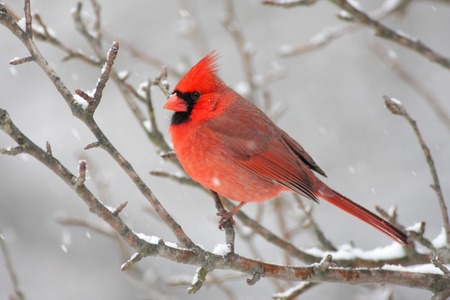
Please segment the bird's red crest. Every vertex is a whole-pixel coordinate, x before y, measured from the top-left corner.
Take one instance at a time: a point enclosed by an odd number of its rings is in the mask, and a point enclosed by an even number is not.
[[[182,92],[190,92],[197,91],[203,93],[209,92],[215,90],[218,86],[221,81],[216,75],[218,67],[216,63],[217,59],[219,58],[219,54],[213,51],[205,57],[189,70],[179,82],[175,88],[175,90],[178,90]]]

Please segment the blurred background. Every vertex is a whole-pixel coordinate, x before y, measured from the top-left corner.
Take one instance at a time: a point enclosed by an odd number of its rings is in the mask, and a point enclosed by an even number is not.
[[[233,1],[100,1],[105,54],[113,39],[119,41],[121,48],[114,66],[118,71],[130,71],[128,82],[137,88],[140,83],[159,75],[160,64],[151,65],[132,55],[126,45],[159,59],[182,74],[214,48],[221,54],[219,76],[244,95],[249,91],[241,53],[233,37],[224,25],[233,3],[236,20],[245,40],[245,49],[253,54],[254,82],[263,83],[272,103],[268,112],[285,131],[302,144],[328,176],[324,181],[338,191],[373,211],[376,204],[387,210],[397,206],[400,224],[409,226],[421,221],[426,222],[426,237],[433,239],[441,232],[441,215],[434,191],[430,187],[432,180],[423,153],[409,124],[385,109],[382,95],[398,98],[417,123],[434,159],[445,198],[450,192],[450,129],[416,90],[418,86],[409,84],[381,60],[374,49],[382,49],[436,98],[446,114],[450,113],[450,72],[416,53],[374,36],[373,31],[363,28],[338,38],[325,47],[299,55],[285,57],[279,54],[316,40],[318,35],[338,26],[352,25],[336,18],[339,8],[330,2],[320,1],[312,6],[287,9],[263,5],[257,0]],[[120,267],[125,261],[115,240],[85,227],[62,225],[60,221],[69,218],[85,220],[105,230],[108,226],[90,212],[82,200],[46,167],[28,155],[9,156],[0,155],[0,232],[5,238],[23,292],[28,299],[209,299],[231,299],[224,290],[230,290],[236,299],[269,299],[278,287],[265,278],[253,286],[248,286],[243,278],[227,281],[222,288],[205,285],[195,296],[186,295],[187,286],[169,286],[167,282],[182,279],[191,281],[197,267],[181,265],[161,258],[145,258],[137,266],[142,272],[138,280],[133,277],[133,272],[121,272]],[[153,214],[149,205],[113,160],[101,149],[82,150],[95,139],[81,122],[72,116],[68,107],[44,73],[33,63],[16,66],[9,65],[10,59],[29,55],[20,41],[2,26],[0,30],[0,107],[8,111],[15,124],[32,140],[44,149],[46,141],[50,142],[55,157],[77,175],[78,160],[87,159],[89,179],[87,185],[104,203],[115,207],[128,200],[123,219],[134,231],[156,236],[168,241],[176,241],[171,232]],[[102,102],[96,112],[96,120],[107,136],[136,169],[165,207],[195,242],[212,251],[215,245],[224,242],[224,233],[218,230],[213,200],[201,190],[149,175],[150,170],[177,171],[174,166],[161,158],[126,105],[114,83],[108,82]],[[443,1],[412,1],[405,10],[384,19],[383,23],[417,38],[439,53],[449,56],[450,6]],[[365,250],[388,245],[392,242],[373,229],[327,203],[314,206],[313,216],[335,246],[351,242]],[[32,6],[56,37],[72,48],[93,56],[90,47],[75,28],[71,13],[77,1],[33,0]],[[322,284],[305,294],[303,299],[385,299],[392,292],[395,299],[423,299],[431,296],[429,292],[400,288]],[[62,62],[66,54],[46,43],[37,41],[40,50],[70,90],[93,90],[101,71],[75,59]],[[235,241],[238,254],[274,263],[285,263],[282,251],[257,236],[254,241],[261,257],[254,257],[242,238]],[[167,139],[171,113],[162,109],[166,97],[157,89],[153,89],[153,97],[158,124]],[[12,283],[2,259],[0,266],[0,298],[5,299],[13,293]],[[271,202],[262,204],[267,209],[261,221],[263,225],[279,233]],[[308,248],[318,244],[307,229],[292,240],[297,247]],[[382,7],[383,1],[359,1],[365,12]],[[23,1],[14,0],[4,3],[22,18]],[[17,145],[5,134],[0,131],[0,147],[5,148]],[[83,1],[84,18],[93,20],[93,11],[89,1]],[[249,204],[242,209],[251,216],[255,216],[258,204]],[[168,79],[172,89],[180,78],[171,73]],[[258,106],[264,107],[261,97],[261,88],[255,93]],[[237,274],[232,272],[214,271],[214,275]],[[292,196],[286,195],[286,199],[296,209]],[[267,74],[274,78],[266,84],[263,80]],[[302,214],[298,211],[292,211],[291,219]]]

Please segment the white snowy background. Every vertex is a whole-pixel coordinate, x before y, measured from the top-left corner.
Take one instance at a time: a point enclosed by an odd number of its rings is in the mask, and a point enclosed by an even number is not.
[[[331,2],[321,1],[312,6],[287,9],[263,6],[256,0],[234,1],[236,14],[246,38],[255,52],[255,74],[264,74],[276,67],[285,71],[285,77],[269,86],[274,105],[288,109],[277,124],[300,142],[328,175],[327,184],[373,211],[375,204],[387,209],[397,205],[400,223],[408,226],[425,220],[427,238],[434,239],[441,231],[441,217],[435,194],[429,186],[432,180],[421,149],[409,123],[385,110],[382,95],[388,95],[399,99],[417,123],[432,153],[442,185],[444,196],[450,196],[450,133],[422,97],[379,60],[370,47],[376,43],[396,53],[398,62],[438,98],[446,111],[450,113],[450,72],[416,53],[373,36],[373,31],[363,29],[340,38],[326,47],[304,55],[285,58],[278,56],[280,45],[303,45],[319,32],[343,22],[335,18],[339,10]],[[162,299],[155,289],[134,280],[119,269],[123,262],[115,241],[84,228],[60,225],[56,220],[69,216],[88,220],[107,228],[68,187],[43,165],[25,154],[14,157],[0,155],[0,231],[5,238],[23,291],[29,299]],[[18,127],[43,149],[47,140],[51,143],[54,155],[76,175],[78,161],[86,158],[90,175],[107,186],[109,197],[101,195],[91,179],[86,184],[107,204],[115,207],[128,200],[123,218],[134,231],[175,242],[174,237],[164,224],[148,213],[149,206],[131,181],[101,149],[82,150],[95,139],[84,125],[72,116],[68,107],[44,73],[34,63],[10,67],[9,60],[28,55],[24,45],[5,28],[0,27],[0,107],[7,110]],[[245,79],[241,59],[235,43],[222,24],[225,14],[225,1],[102,1],[102,29],[175,67],[184,62],[191,66],[207,53],[200,52],[197,43],[183,33],[188,25],[185,10],[190,4],[197,16],[209,50],[220,51],[220,75],[230,86],[241,86]],[[96,113],[96,120],[109,138],[137,170],[166,208],[195,242],[212,251],[224,241],[224,234],[217,229],[217,219],[212,199],[201,191],[148,175],[149,170],[173,171],[174,167],[159,157],[111,81],[106,87],[102,102]],[[439,53],[450,56],[450,6],[432,1],[412,1],[403,16],[390,16],[384,23],[418,38]],[[353,241],[356,246],[366,250],[391,244],[391,240],[358,220],[323,202],[314,211],[315,218],[333,243],[340,245]],[[186,295],[187,286],[175,287],[165,286],[166,280],[179,275],[192,279],[198,267],[181,265],[160,258],[145,258],[138,264],[147,272],[146,281],[155,283],[171,299],[197,299],[226,298],[218,288],[205,286],[194,296]],[[33,0],[32,7],[63,42],[88,54],[92,53],[87,44],[75,29],[71,14],[75,1]],[[92,90],[100,71],[76,60],[61,62],[65,54],[51,46],[37,41],[41,51],[70,89]],[[304,299],[383,299],[391,288],[324,284],[310,290]],[[120,49],[114,68],[131,72],[130,83],[136,85],[159,74],[159,70],[132,57],[125,49]],[[264,278],[254,286],[248,286],[242,278],[226,283],[240,299],[268,299],[277,290]],[[154,91],[154,103],[159,125],[167,139],[170,113],[162,109],[165,99],[159,91]],[[283,257],[278,249],[259,238],[257,244],[265,262],[283,263]],[[430,296],[429,292],[394,287],[394,299],[424,299]],[[12,292],[12,285],[2,260],[0,264],[0,299],[6,299]],[[315,247],[316,243],[307,233],[299,235],[293,244],[302,248]],[[7,148],[16,144],[5,134],[0,131],[0,147]],[[5,1],[16,13],[22,16],[23,1]],[[380,6],[383,1],[363,1],[360,6],[368,11]],[[266,214],[263,225],[276,231],[276,218]],[[251,256],[244,242],[237,240],[236,252]],[[254,216],[257,204],[249,204],[242,210]],[[85,10],[92,12],[89,1],[83,1]],[[177,79],[168,77],[172,88]],[[266,202],[268,212],[273,204]]]

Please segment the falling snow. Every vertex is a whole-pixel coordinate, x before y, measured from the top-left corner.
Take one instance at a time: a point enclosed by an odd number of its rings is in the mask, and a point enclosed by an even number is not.
[[[72,128],[72,133],[78,141],[81,141],[81,138],[78,132],[75,128]]]
[[[16,67],[11,65],[10,64],[9,69],[10,73],[14,76],[17,76],[18,72]],[[12,59],[14,60],[17,58]]]
[[[219,179],[217,177],[213,177],[215,178],[212,178],[212,184],[215,186],[220,186],[220,184],[221,184]]]

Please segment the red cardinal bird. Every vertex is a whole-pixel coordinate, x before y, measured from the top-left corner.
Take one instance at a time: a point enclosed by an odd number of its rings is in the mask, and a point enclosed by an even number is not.
[[[212,52],[196,64],[177,84],[172,95],[163,108],[174,111],[169,129],[176,154],[188,175],[196,182],[232,200],[241,202],[237,207],[222,217],[221,224],[232,217],[246,202],[260,202],[276,198],[283,190],[297,193],[317,202],[319,197],[351,214],[379,230],[401,244],[407,245],[407,235],[384,220],[330,188],[316,177],[313,171],[325,176],[323,171],[303,148],[285,132],[278,127],[259,109],[230,88],[216,75],[217,67],[216,62],[218,55]]]

